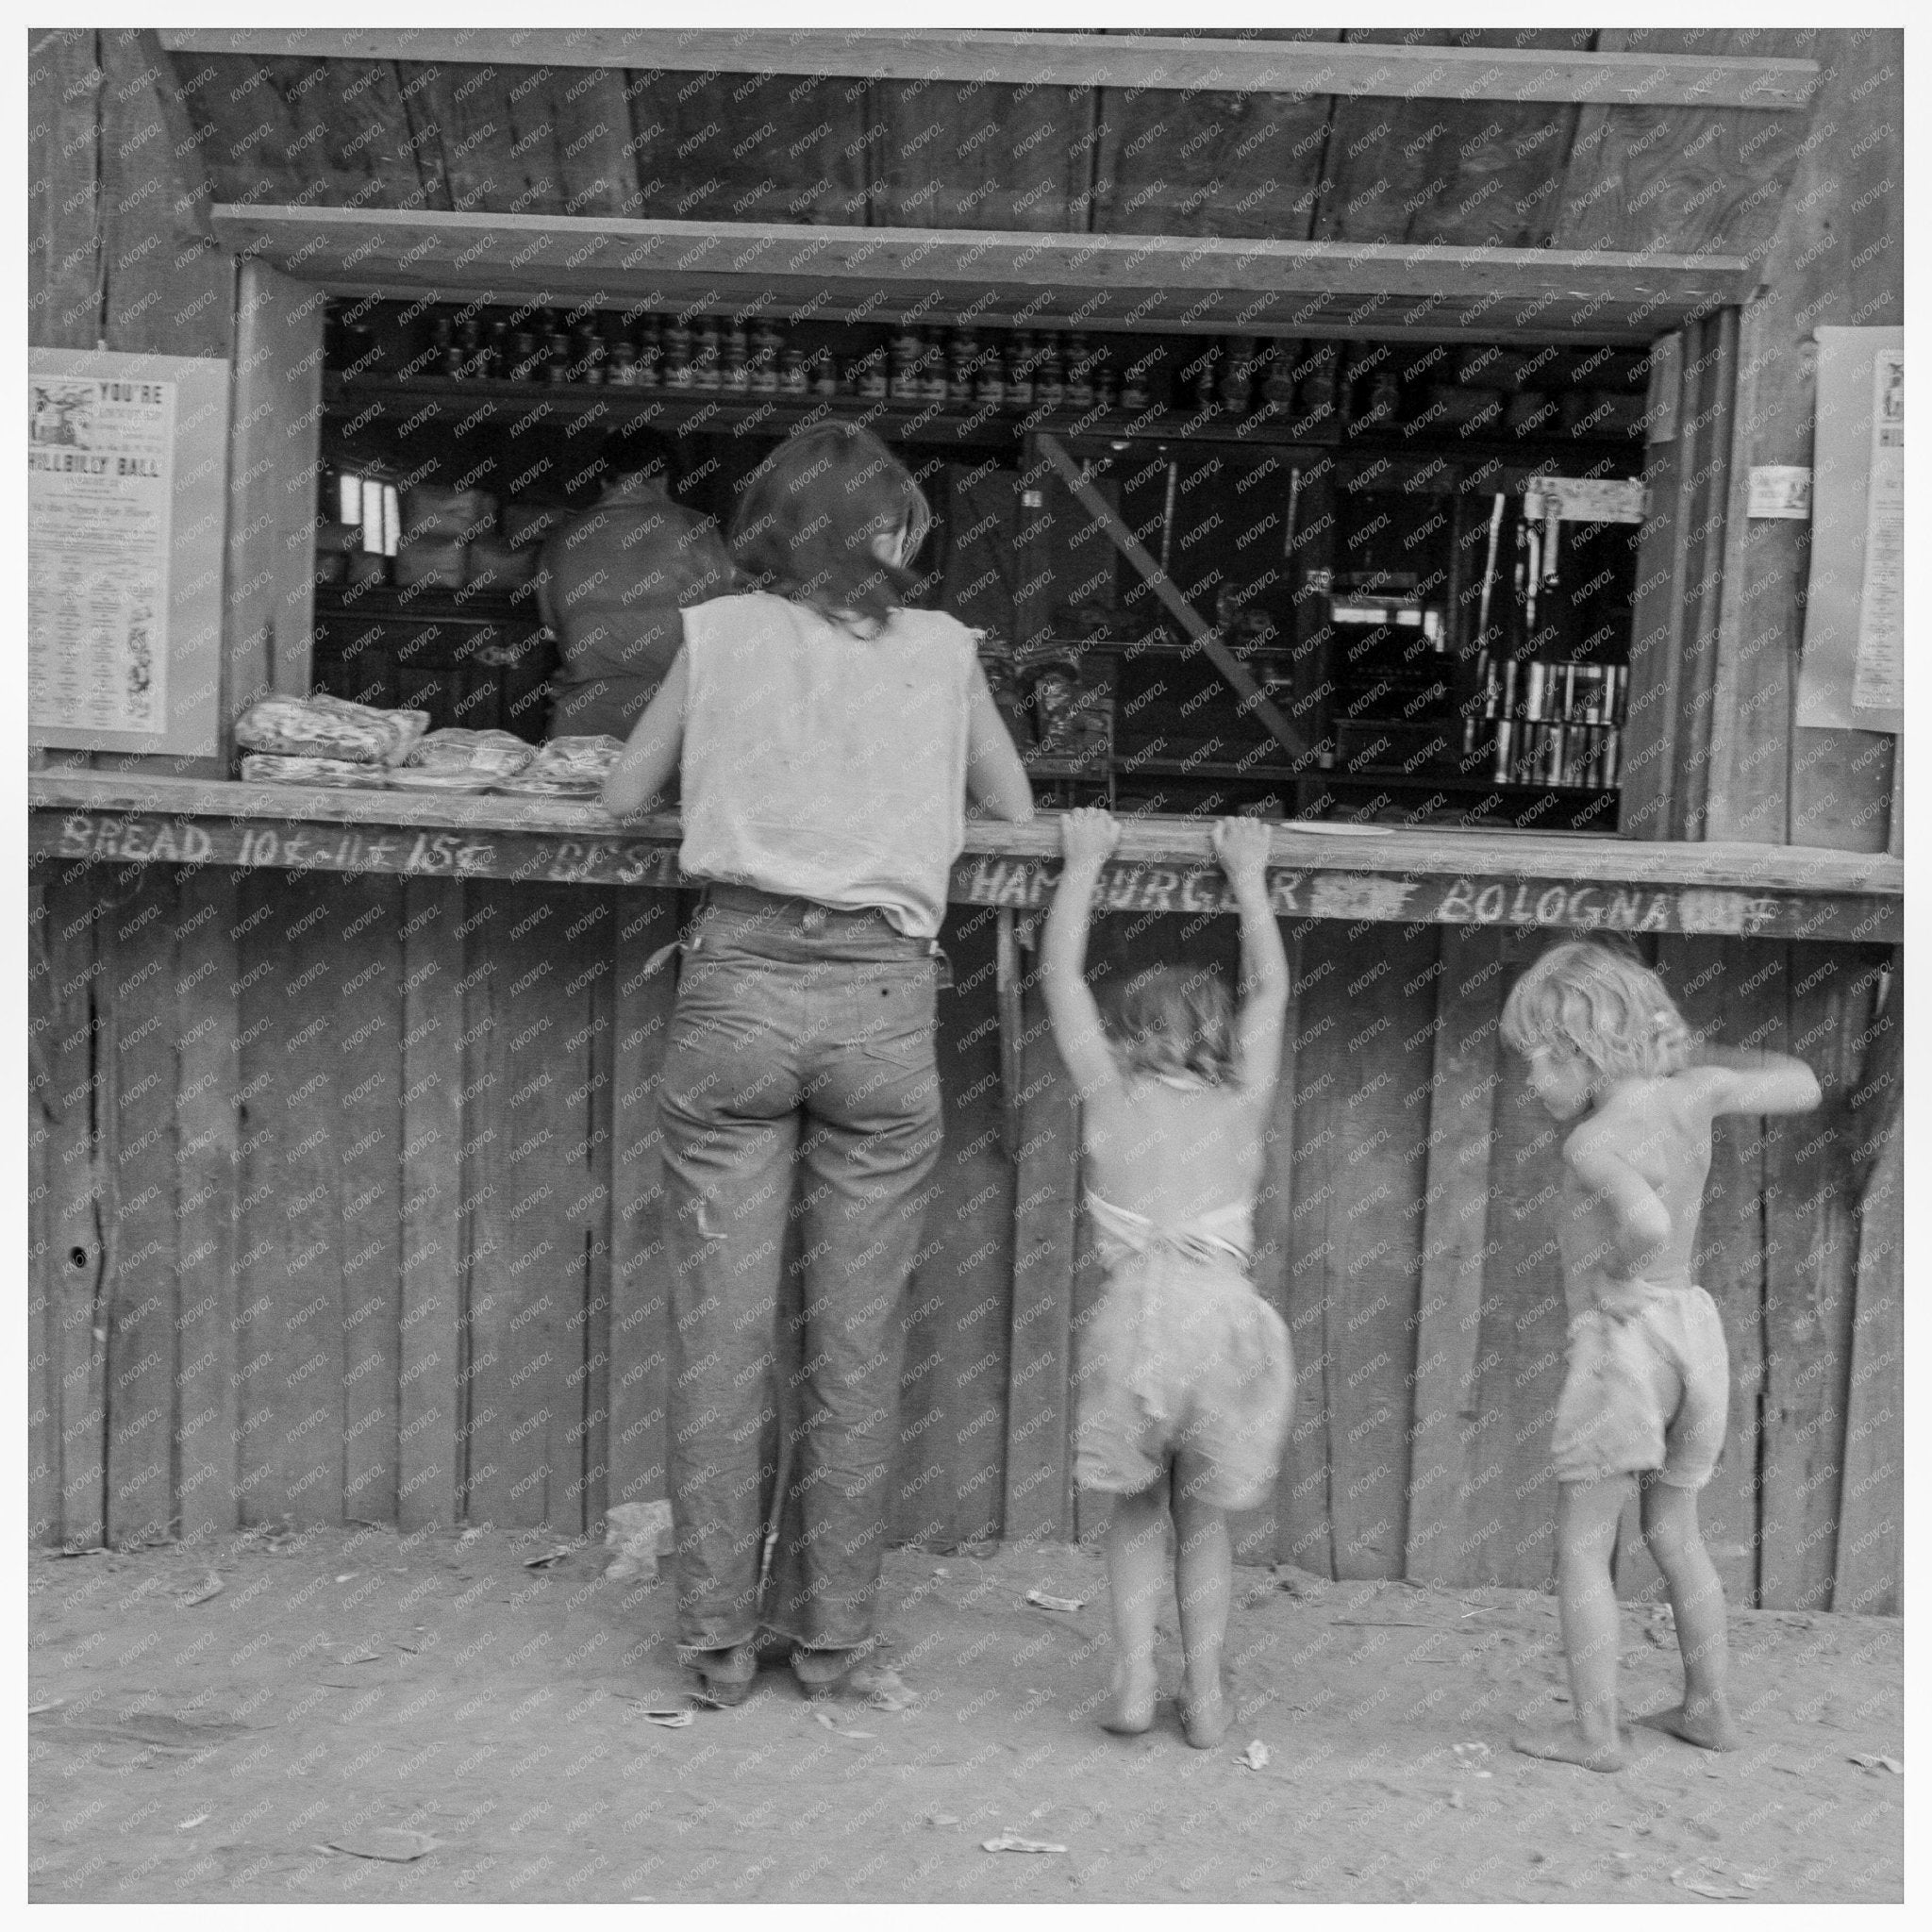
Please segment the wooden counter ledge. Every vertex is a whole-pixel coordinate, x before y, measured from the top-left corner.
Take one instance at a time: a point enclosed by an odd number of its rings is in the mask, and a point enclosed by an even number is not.
[[[1280,917],[1400,923],[1584,927],[1896,943],[1903,940],[1903,862],[1893,858],[1802,847],[1724,843],[1650,843],[1546,833],[1391,828],[1385,836],[1342,836],[1285,822],[1276,825],[1270,878]],[[28,775],[31,857],[111,863],[150,862],[668,887],[676,885],[677,821],[664,816],[618,823],[595,804],[480,795],[451,797],[103,774],[42,772]],[[1107,910],[1193,913],[1219,909],[1224,893],[1202,821],[1154,815],[1127,820],[1121,848],[1102,885]],[[1058,835],[1051,814],[1026,825],[973,824],[949,894],[958,904],[1037,909],[1050,897]]]

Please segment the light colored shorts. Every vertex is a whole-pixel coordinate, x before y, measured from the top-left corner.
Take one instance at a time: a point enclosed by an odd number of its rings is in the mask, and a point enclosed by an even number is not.
[[[1157,1482],[1183,1451],[1197,1467],[1192,1494],[1224,1510],[1257,1507],[1272,1494],[1292,1410],[1295,1376],[1287,1327],[1243,1275],[1232,1270],[1174,1265],[1149,1281],[1137,1279],[1132,1263],[1109,1283],[1083,1342],[1077,1386],[1075,1480],[1081,1487],[1114,1493],[1135,1493]]]
[[[1552,1446],[1556,1475],[1562,1482],[1588,1482],[1627,1474],[1657,1473],[1659,1481],[1692,1491],[1709,1482],[1724,1447],[1728,1409],[1728,1360],[1721,1321],[1713,1299],[1700,1287],[1654,1289],[1622,1306],[1592,1307],[1570,1323],[1566,1379],[1558,1401]]]

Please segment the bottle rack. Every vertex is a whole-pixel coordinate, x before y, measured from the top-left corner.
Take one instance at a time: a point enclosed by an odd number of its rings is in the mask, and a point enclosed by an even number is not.
[[[1480,727],[1492,744],[1491,776],[1494,783],[1605,791],[1615,788],[1620,776],[1622,725],[1627,695],[1628,667],[1529,659],[1485,659],[1479,667],[1481,697]],[[1474,751],[1480,721],[1473,711],[1465,726],[1465,751]]]

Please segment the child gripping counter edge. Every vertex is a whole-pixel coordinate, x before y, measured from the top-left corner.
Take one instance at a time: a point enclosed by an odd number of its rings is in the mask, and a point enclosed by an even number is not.
[[[1555,1120],[1578,1122],[1565,1141],[1557,1236],[1569,1314],[1569,1349],[1551,1445],[1557,1481],[1557,1585],[1573,1717],[1567,1727],[1515,1737],[1518,1751],[1612,1773],[1624,1763],[1617,1704],[1619,1615],[1609,1573],[1619,1519],[1636,1483],[1643,1539],[1666,1580],[1682,1654],[1685,1685],[1680,1704],[1636,1720],[1709,1750],[1734,1749],[1739,1741],[1728,1704],[1725,1616],[1721,1583],[1699,1534],[1696,1495],[1711,1477],[1725,1441],[1729,1368],[1718,1308],[1690,1274],[1716,1117],[1805,1112],[1820,1104],[1820,1087],[1808,1066],[1785,1055],[1698,1048],[1659,980],[1636,959],[1597,942],[1570,941],[1544,953],[1512,988],[1501,1016],[1504,1041],[1527,1060],[1530,1087]]]
[[[1224,819],[1212,830],[1212,847],[1233,888],[1241,919],[1242,996],[1238,1012],[1212,969],[1167,966],[1136,974],[1096,1005],[1083,973],[1093,891],[1120,829],[1105,810],[1079,809],[1060,819],[1063,868],[1044,928],[1041,982],[1055,1040],[1082,1104],[1083,1137],[1092,1186],[1086,1198],[1108,1283],[1082,1344],[1077,1404],[1076,1482],[1115,1496],[1106,1544],[1116,1652],[1108,1730],[1133,1735],[1151,1728],[1156,1706],[1155,1624],[1165,1583],[1165,1527],[1171,1510],[1176,1537],[1175,1579],[1185,1665],[1180,1705],[1187,1741],[1203,1750],[1219,1742],[1234,1717],[1222,1665],[1233,1580],[1226,1512],[1262,1502],[1275,1479],[1291,1414],[1294,1376],[1286,1325],[1248,1279],[1255,1208],[1281,1052],[1289,987],[1288,964],[1266,892],[1269,826],[1254,820]]]

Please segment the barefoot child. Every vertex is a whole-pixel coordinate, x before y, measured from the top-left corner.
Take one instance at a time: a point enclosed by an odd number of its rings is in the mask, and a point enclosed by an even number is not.
[[[1287,1327],[1248,1281],[1253,1213],[1281,1048],[1288,988],[1287,962],[1266,893],[1269,827],[1252,819],[1221,820],[1212,845],[1234,888],[1241,920],[1244,998],[1238,1016],[1213,970],[1166,966],[1135,975],[1118,990],[1105,1023],[1082,976],[1091,901],[1120,828],[1107,812],[1083,808],[1061,818],[1063,870],[1044,930],[1043,986],[1055,1040],[1078,1091],[1093,1187],[1087,1199],[1109,1282],[1082,1350],[1075,1480],[1116,1496],[1106,1541],[1117,1655],[1108,1730],[1136,1734],[1151,1727],[1156,1699],[1155,1620],[1165,1579],[1165,1524],[1171,1507],[1177,1538],[1176,1585],[1186,1668],[1181,1702],[1187,1741],[1205,1750],[1219,1741],[1233,1718],[1221,1666],[1233,1577],[1225,1511],[1257,1505],[1272,1488],[1291,1414],[1292,1372]]]
[[[1633,958],[1601,944],[1573,941],[1546,952],[1511,989],[1501,1020],[1503,1039],[1527,1059],[1530,1086],[1555,1120],[1577,1120],[1564,1145],[1564,1187],[1557,1231],[1570,1315],[1568,1366],[1555,1423],[1559,1609],[1571,1689],[1572,1724],[1557,1732],[1515,1738],[1516,1749],[1608,1773],[1623,1765],[1616,1694],[1619,1616],[1609,1575],[1618,1521],[1636,1477],[1643,1538],[1667,1583],[1685,1667],[1681,1705],[1639,1720],[1708,1749],[1734,1749],[1738,1740],[1726,1703],[1726,1627],[1721,1585],[1699,1535],[1695,1492],[1710,1479],[1724,1441],[1728,1388],[1725,1342],[1713,1299],[1690,1277],[1715,1116],[1800,1113],[1820,1103],[1819,1083],[1802,1061],[1774,1053],[1693,1052],[1690,1035],[1657,978]]]

